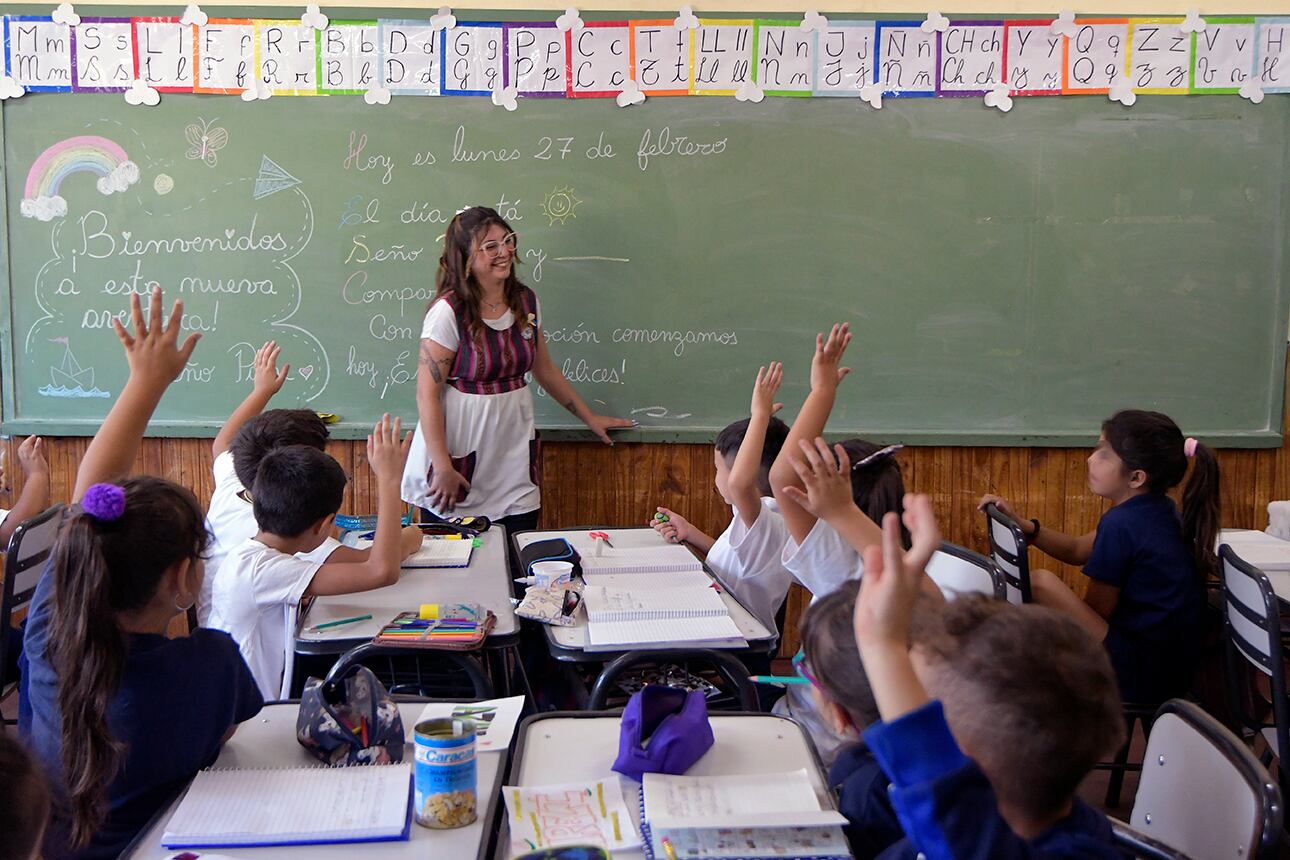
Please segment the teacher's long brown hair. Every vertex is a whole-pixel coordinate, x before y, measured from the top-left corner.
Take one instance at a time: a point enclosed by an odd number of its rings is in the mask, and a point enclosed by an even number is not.
[[[435,300],[454,293],[460,301],[458,309],[459,318],[478,344],[482,336],[481,287],[470,271],[470,262],[479,240],[491,226],[498,225],[509,233],[514,232],[509,224],[493,209],[481,206],[467,209],[454,216],[445,233],[443,248],[436,277]],[[518,246],[513,253],[512,267],[504,286],[504,301],[513,314],[515,323],[521,324],[526,320],[520,297],[524,286],[516,277],[515,268],[519,263]]]

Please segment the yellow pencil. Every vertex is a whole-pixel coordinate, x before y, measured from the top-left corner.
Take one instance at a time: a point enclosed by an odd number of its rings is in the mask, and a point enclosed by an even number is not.
[[[596,788],[600,811],[602,818],[607,816],[607,812],[604,799],[604,792],[603,783],[597,783]]]
[[[668,837],[663,837],[661,841],[667,860],[678,860],[678,856],[676,851]]]

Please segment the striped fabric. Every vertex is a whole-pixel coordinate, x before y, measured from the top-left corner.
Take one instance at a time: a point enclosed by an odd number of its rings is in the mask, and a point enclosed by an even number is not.
[[[518,390],[526,385],[524,375],[531,370],[536,357],[536,328],[529,325],[529,317],[535,315],[537,306],[535,294],[528,287],[523,287],[521,295],[522,316],[508,329],[500,332],[483,323],[480,341],[476,339],[461,320],[458,310],[461,301],[457,295],[450,294],[445,297],[458,320],[459,342],[455,361],[448,382],[459,391],[470,394],[498,394]]]

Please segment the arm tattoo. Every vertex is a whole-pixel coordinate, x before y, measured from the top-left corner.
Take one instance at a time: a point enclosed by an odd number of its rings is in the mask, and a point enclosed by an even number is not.
[[[443,382],[443,377],[437,362],[431,361],[428,366],[431,376],[435,383],[439,384]]]
[[[423,344],[420,350],[419,362],[427,367],[435,383],[442,383],[445,378],[445,374],[450,371],[456,356],[442,359],[435,359],[429,347]]]

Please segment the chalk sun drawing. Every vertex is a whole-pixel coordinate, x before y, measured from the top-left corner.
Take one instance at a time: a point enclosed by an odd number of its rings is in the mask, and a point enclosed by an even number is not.
[[[62,183],[69,177],[82,172],[97,176],[96,188],[104,195],[123,192],[139,180],[140,174],[139,168],[127,155],[120,145],[107,138],[94,135],[83,135],[65,139],[50,146],[37,157],[28,173],[20,208],[21,216],[46,221],[65,216],[68,212],[67,201],[60,194]]]
[[[109,398],[111,393],[99,389],[94,385],[95,370],[92,366],[83,368],[72,352],[68,338],[64,336],[50,338],[50,342],[62,344],[65,349],[60,364],[50,367],[51,384],[43,386],[37,390],[38,394],[45,397],[68,398]]]
[[[546,195],[541,205],[542,212],[549,218],[549,226],[562,225],[566,223],[568,219],[576,217],[575,208],[584,201],[575,196],[573,186],[562,186],[554,189]]]

